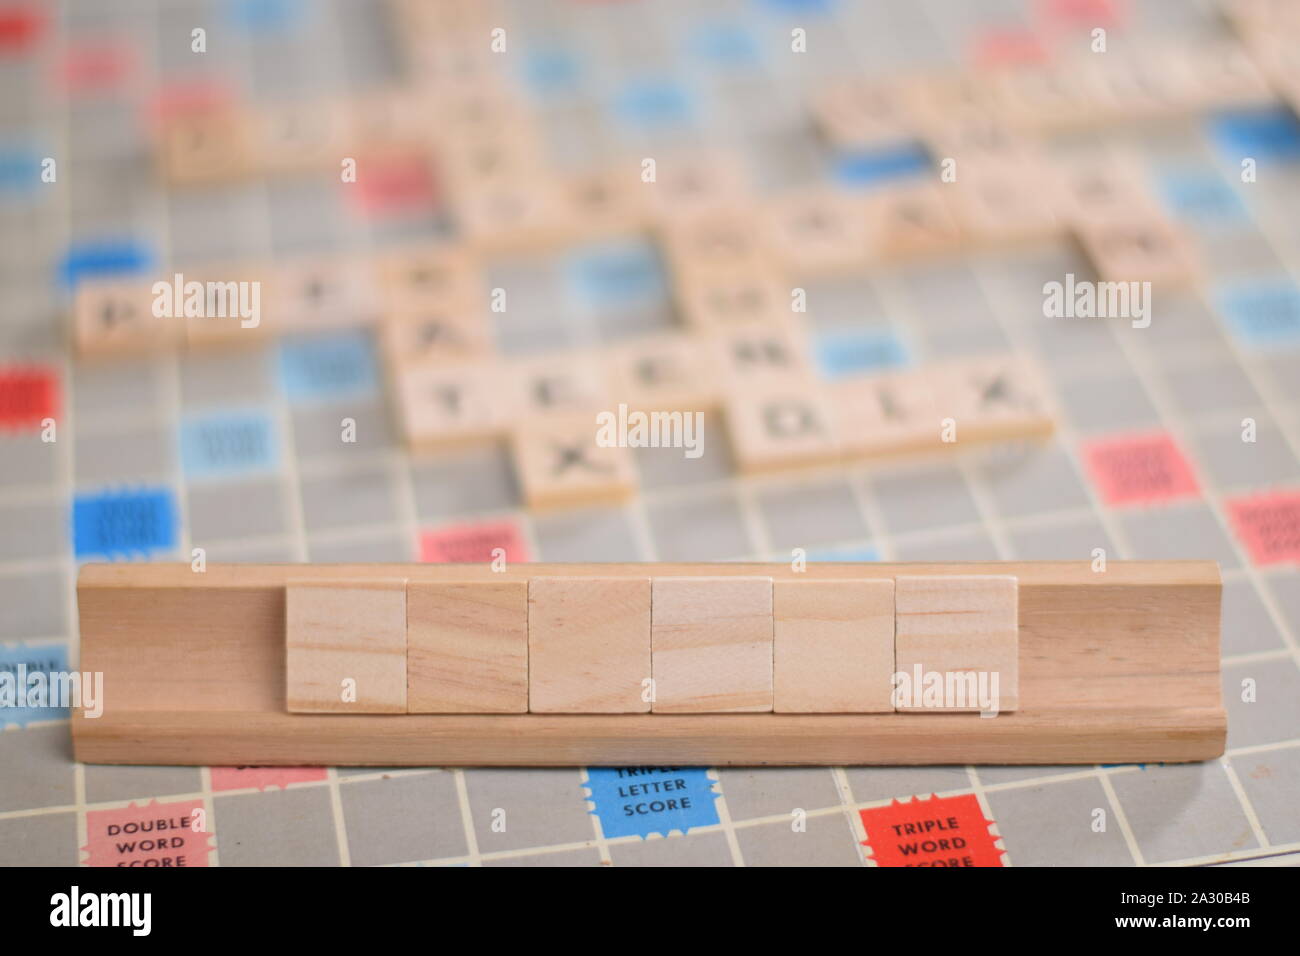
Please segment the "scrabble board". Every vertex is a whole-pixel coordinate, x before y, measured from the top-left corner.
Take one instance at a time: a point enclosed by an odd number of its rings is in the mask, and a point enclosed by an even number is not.
[[[71,761],[66,709],[0,708],[0,865],[1180,865],[1300,863],[1300,70],[1289,60],[1300,18],[1286,3],[1191,0],[693,0],[517,0],[467,5],[432,27],[410,3],[266,0],[94,1],[0,6],[0,609],[0,669],[64,671],[77,665],[76,569],[86,561],[283,562],[458,561],[876,561],[1216,559],[1224,570],[1223,681],[1229,727],[1226,756],[1203,764],[1034,767],[403,769],[82,766]],[[839,261],[843,246],[785,239],[788,254],[745,275],[802,289],[807,309],[782,328],[808,367],[789,397],[871,381],[921,378],[941,392],[989,357],[1026,363],[1043,403],[937,455],[770,445],[744,416],[781,390],[728,393],[726,427],[706,428],[698,458],[672,447],[621,449],[616,480],[574,490],[531,483],[526,432],[485,441],[415,441],[388,326],[299,302],[300,318],[254,344],[80,341],[73,320],[81,291],[241,263],[257,274],[331,279],[382,266],[392,252],[457,239],[477,211],[455,175],[382,150],[354,184],[302,152],[278,169],[168,164],[158,138],[199,116],[227,145],[257,118],[332,104],[369,117],[374,90],[422,96],[476,80],[486,60],[556,180],[606,172],[631,158],[707,155],[730,204],[777,211],[788,198],[813,219],[962,183],[968,149],[992,153],[970,176],[999,190],[951,207],[962,234],[889,232],[880,259]],[[583,361],[605,373],[624,349],[680,331],[709,304],[672,243],[622,235],[557,236],[518,228],[474,255],[484,290],[507,290],[510,306],[466,330],[491,356],[481,369],[488,395],[508,394],[537,364]],[[864,82],[923,117],[963,84],[911,84],[916,76],[998,78],[1019,158],[946,123],[898,134],[876,112],[836,108]],[[1147,317],[1048,316],[1048,286],[1073,281],[1156,279]],[[1121,167],[1133,192],[1089,199],[1067,232],[1044,223],[1043,210],[1060,199],[1058,172]],[[1241,85],[1209,72],[1225,49],[1247,57]],[[940,179],[949,150],[959,160],[956,184]],[[1093,220],[1108,200],[1125,215]],[[1041,204],[1025,193],[1045,173]]]

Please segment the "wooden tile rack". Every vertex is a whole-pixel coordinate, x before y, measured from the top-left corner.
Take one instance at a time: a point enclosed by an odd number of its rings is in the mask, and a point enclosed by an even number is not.
[[[83,762],[202,765],[719,765],[1174,762],[1214,758],[1223,752],[1226,729],[1219,673],[1220,574],[1214,562],[1113,562],[1101,573],[1085,562],[917,564],[821,564],[801,573],[784,564],[517,564],[497,573],[484,565],[230,565],[195,573],[185,564],[94,564],[83,567],[78,584],[82,670],[104,674],[104,714],[72,716],[75,755]],[[932,652],[967,668],[973,648],[996,651],[998,668],[1016,675],[1012,713],[901,712],[882,700],[883,687],[838,680],[816,656],[800,655],[800,642],[877,672],[887,661],[889,607],[895,607],[895,666]],[[663,640],[665,671],[681,681],[646,710],[626,685],[645,671],[648,632]],[[381,683],[375,714],[349,712],[319,695],[341,672]],[[403,593],[407,618],[406,686],[393,653]],[[345,662],[359,627],[366,640],[361,671]],[[594,649],[590,654],[563,645],[566,634]],[[738,651],[718,656],[709,648],[725,639]],[[876,713],[814,712],[848,707]],[[342,587],[353,597],[332,608]],[[701,630],[699,613],[719,618]],[[529,648],[539,667],[530,675]]]

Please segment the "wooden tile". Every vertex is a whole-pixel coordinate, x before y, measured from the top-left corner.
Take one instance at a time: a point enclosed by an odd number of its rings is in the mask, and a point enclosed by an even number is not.
[[[317,713],[404,713],[407,709],[407,621],[406,578],[383,578],[362,580],[289,580],[286,584],[286,652],[287,706],[290,711]]]
[[[898,83],[874,78],[856,78],[835,83],[817,92],[810,104],[814,119],[823,135],[836,147],[858,149],[883,149],[905,145],[915,138],[915,127],[910,117]]]
[[[852,193],[825,188],[803,190],[771,200],[764,208],[764,235],[775,259],[783,264],[793,275],[815,276],[860,270],[867,263],[869,252],[869,235],[866,199]]]
[[[394,310],[410,307],[456,305],[483,299],[487,292],[487,284],[480,265],[463,247],[444,243],[400,250],[379,256],[376,263],[377,283],[386,306]]]
[[[719,379],[725,389],[738,392],[787,386],[801,386],[813,377],[806,336],[797,322],[755,322],[720,330],[709,337],[713,361],[718,369]]]
[[[394,370],[395,390],[403,435],[409,446],[419,448],[434,448],[487,440],[504,434],[512,405],[502,393],[501,367],[493,363],[472,363],[445,366],[415,365],[400,366]]]
[[[670,221],[711,211],[741,208],[751,194],[752,184],[745,162],[736,154],[726,151],[704,151],[670,153],[656,157],[655,178],[654,182],[641,182],[647,207],[653,217]],[[640,181],[642,173],[639,159],[629,163],[632,172]]]
[[[253,347],[263,345],[278,329],[273,326],[274,305],[267,296],[272,288],[262,267],[252,263],[233,263],[199,270],[187,270],[184,274],[185,284],[197,282],[202,284],[204,292],[203,315],[185,317],[184,322],[185,349],[201,351],[219,346]],[[246,310],[249,314],[246,319],[242,313]]]
[[[978,71],[941,71],[908,78],[901,83],[900,90],[910,123],[923,130],[949,129],[963,122],[995,118],[1004,112],[1004,101],[1001,91],[991,76]]]
[[[533,577],[529,583],[529,711],[536,713],[649,713],[649,683],[651,675],[651,590],[649,578]]]
[[[811,380],[803,383],[751,389],[730,394],[725,400],[724,407],[733,457],[738,468],[748,473],[823,465],[838,459],[841,447],[825,392]]]
[[[1006,118],[1009,125],[1018,132],[1047,132],[1071,129],[1096,123],[1097,118],[1095,104],[1089,88],[1079,78],[1077,70],[1051,65],[1034,64],[999,71],[994,80],[999,86],[1006,105]]]
[[[572,237],[575,227],[572,212],[563,205],[557,183],[544,176],[535,175],[457,192],[454,198],[455,215],[470,247],[487,253],[525,251],[554,246]]]
[[[979,165],[974,168],[959,165],[956,182],[942,184],[940,188],[963,234],[972,241],[992,244],[1035,242],[1065,234],[1065,223],[1058,217],[1051,195],[1053,181],[1045,167],[1035,163],[999,166]]]
[[[632,235],[645,230],[649,219],[646,195],[633,169],[620,166],[565,178],[560,184],[560,202],[565,210],[565,219],[573,222],[576,235],[583,238],[597,238]]]
[[[411,582],[407,591],[407,704],[410,713],[524,713],[528,708],[528,584],[523,580],[475,582]]]
[[[488,358],[494,351],[494,341],[484,308],[445,304],[412,307],[388,314],[381,323],[381,335],[384,354],[389,366],[438,364]]]
[[[664,253],[674,274],[689,270],[708,271],[731,269],[759,272],[772,268],[772,258],[762,236],[757,217],[748,211],[736,209],[717,209],[693,216],[668,221],[661,228]]]
[[[428,120],[424,97],[417,91],[399,88],[378,88],[373,90],[345,97],[340,105],[347,111],[347,123],[354,141],[378,147],[427,145],[436,134]]]
[[[184,336],[184,318],[158,317],[153,314],[154,296],[149,282],[136,280],[85,280],[78,284],[74,299],[72,314],[73,338],[77,354],[85,357],[168,352],[181,348]]]
[[[1240,44],[1217,39],[1183,41],[1160,52],[1161,62],[1178,77],[1190,110],[1194,112],[1208,112],[1216,110],[1262,108],[1274,101],[1275,95],[1265,74],[1267,70],[1263,63],[1258,64]],[[1269,34],[1278,37],[1295,56],[1295,36],[1281,32]]]
[[[594,407],[602,407],[608,403],[606,380],[596,355],[585,350],[507,360],[504,364],[503,390],[508,389],[511,401],[518,414],[528,416],[572,413]]]
[[[310,257],[277,264],[264,287],[263,297],[265,324],[280,334],[345,328],[373,324],[380,314],[379,292],[372,270],[364,263],[353,258],[335,257]]]
[[[357,144],[353,139],[348,112],[340,105],[323,100],[259,105],[250,112],[250,151],[257,169],[271,172],[294,172],[312,170],[327,170],[339,176],[343,157],[350,155]]]
[[[603,364],[607,370],[610,406],[625,403],[631,409],[643,411],[684,411],[707,410],[717,407],[719,396],[716,374],[698,340],[682,334],[664,334],[607,350]]]
[[[780,713],[881,713],[893,711],[891,678],[894,671],[894,582],[890,579],[824,579],[802,578],[774,580],[773,585],[774,651],[773,666],[773,711]]]
[[[918,666],[923,674],[980,673],[990,675],[984,691],[992,695],[992,674],[997,673],[997,711],[1015,711],[1018,707],[1018,580],[1011,576],[897,576],[895,583],[896,628],[895,651],[896,671],[914,678]],[[962,680],[955,683],[968,691],[963,701],[956,696],[936,698],[939,708],[927,706],[925,697],[897,709],[910,712],[939,711],[980,711],[978,698]]]
[[[653,713],[771,712],[772,708],[772,580],[768,577],[657,577],[652,580],[652,665],[654,685]]]
[[[882,458],[942,450],[941,423],[932,378],[924,371],[903,371],[842,380],[827,385],[836,430],[844,455],[851,458]]]
[[[1128,215],[1119,219],[1084,223],[1078,229],[1079,241],[1102,281],[1149,282],[1160,287],[1194,284],[1203,272],[1196,249],[1188,232],[1166,219]]]
[[[1136,157],[1126,154],[1101,158],[1090,158],[1085,161],[1067,161],[1059,164],[1055,171],[1054,199],[1059,213],[1068,225],[1075,228],[1137,217],[1163,217],[1163,212]]]
[[[941,424],[950,419],[955,425],[955,446],[961,447],[963,443],[1042,437],[1051,433],[1055,426],[1054,404],[1041,369],[1029,356],[1007,355],[955,360],[933,364],[926,369],[934,391],[936,408]]]
[[[525,503],[538,510],[625,501],[636,494],[636,473],[629,448],[598,443],[598,426],[595,411],[568,416],[556,415],[532,419],[515,427],[511,435],[511,448]]]
[[[927,182],[882,190],[868,198],[866,212],[868,223],[870,259],[890,261],[943,255],[958,250],[963,245],[963,235],[942,192],[949,184],[940,185]]]
[[[749,322],[777,322],[792,317],[792,295],[794,284],[772,269],[757,269],[745,267],[681,270],[674,275],[674,289],[678,311],[684,324],[699,331],[709,331]]]
[[[178,184],[214,183],[235,180],[248,174],[254,166],[249,143],[249,132],[247,118],[237,110],[224,108],[199,110],[167,117],[159,132],[159,161],[165,178],[170,182]]]

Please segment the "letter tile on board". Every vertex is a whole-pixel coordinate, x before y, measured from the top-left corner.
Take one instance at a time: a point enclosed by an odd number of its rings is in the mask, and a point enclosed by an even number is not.
[[[522,713],[528,710],[528,582],[517,581],[411,582],[407,597],[407,704],[410,713]]]
[[[138,354],[168,351],[179,347],[184,337],[183,303],[177,304],[176,317],[155,315],[153,309],[155,298],[149,283],[136,280],[118,280],[96,281],[87,280],[78,285],[73,304],[73,337],[78,355],[84,356]]]
[[[504,434],[510,403],[500,394],[498,365],[477,364],[441,366],[399,366],[395,371],[395,386],[404,438],[411,447],[433,447],[479,441]]]
[[[933,384],[925,371],[901,371],[831,382],[826,386],[835,418],[835,425],[844,453],[849,457],[881,457],[942,449],[941,433],[942,425],[936,404]]]
[[[652,580],[652,671],[654,683],[653,713],[771,712],[772,708],[772,580],[768,577],[657,577]]]
[[[536,713],[644,713],[650,710],[647,682],[651,675],[651,587],[649,578],[533,577],[529,583],[529,711]]]
[[[896,688],[898,711],[979,711],[983,710],[1012,711],[1018,709],[1018,580],[1012,576],[986,575],[899,576],[895,580],[896,673],[906,676]]]
[[[955,360],[938,363],[926,369],[934,390],[936,407],[941,424],[950,419],[955,425],[955,442],[994,441],[1047,436],[1055,429],[1054,406],[1044,377],[1036,362],[1025,355],[1009,355]]]
[[[407,623],[406,578],[381,578],[361,580],[290,580],[286,582],[286,695],[288,711],[313,713],[404,713],[407,709]]]
[[[1202,271],[1193,242],[1184,230],[1163,218],[1126,215],[1115,220],[1085,223],[1079,229],[1079,240],[1100,278],[1107,282],[1149,282],[1157,286],[1189,284],[1195,281]]]
[[[867,198],[866,209],[872,258],[887,260],[939,255],[953,251],[962,245],[963,235],[942,193],[943,188],[932,183],[921,183],[886,189]]]
[[[891,678],[894,671],[894,582],[890,579],[812,579],[798,578],[773,582],[774,657],[773,662],[773,711],[780,713],[892,713]]]
[[[427,365],[487,358],[495,348],[489,323],[481,306],[477,308],[468,304],[431,304],[426,306],[413,305],[386,315],[380,324],[384,356],[391,367],[406,365]]]
[[[159,132],[159,161],[165,178],[172,183],[183,184],[208,183],[233,180],[249,172],[252,162],[249,143],[249,133],[247,119],[235,109],[215,108],[199,110],[167,118]]]
[[[826,188],[805,190],[781,196],[769,202],[764,212],[765,238],[775,258],[786,265],[791,272],[801,276],[843,272],[861,268],[866,262],[869,250],[869,238],[866,202],[859,196]]]
[[[823,391],[809,380],[801,385],[738,392],[728,396],[724,406],[733,456],[741,471],[754,472],[825,464],[839,457],[841,447],[835,429],[835,424]]]
[[[622,442],[635,440],[631,420],[625,436],[616,409],[600,413],[608,418],[599,419],[594,411],[587,414],[530,419],[512,431],[511,446],[525,501],[530,507],[540,509],[625,500],[636,494],[636,476],[628,446]]]
[[[631,410],[673,412],[711,409],[719,403],[716,379],[697,340],[681,334],[664,334],[639,340],[633,344],[612,347],[605,353],[610,404],[625,403]]]

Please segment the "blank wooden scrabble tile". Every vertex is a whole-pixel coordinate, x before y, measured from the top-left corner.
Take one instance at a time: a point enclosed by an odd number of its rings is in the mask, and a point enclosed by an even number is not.
[[[289,580],[286,584],[286,648],[287,706],[290,711],[320,713],[404,713],[407,709],[407,625],[406,578],[355,580]]]
[[[1055,429],[1055,407],[1041,369],[1034,360],[1024,355],[1013,354],[952,360],[933,364],[926,369],[935,395],[935,405],[941,424],[950,420],[955,426],[955,446],[974,441],[993,441],[1039,437],[1050,434]]]
[[[1048,168],[1038,163],[991,164],[963,163],[959,158],[957,181],[941,184],[941,194],[947,201],[960,230],[971,242],[992,244],[1033,242],[1061,235],[1065,232],[1065,224],[1057,214],[1052,192],[1054,181]]]
[[[533,577],[529,583],[529,711],[539,713],[649,713],[649,682],[651,675],[651,587],[649,578]]]
[[[165,352],[179,348],[183,342],[185,330],[184,318],[158,317],[153,314],[154,297],[149,282],[130,280],[85,280],[79,284],[74,298],[72,315],[73,337],[77,353],[86,357]]]
[[[528,586],[526,580],[473,582],[411,582],[407,597],[407,704],[410,713],[522,713],[528,710]]]
[[[824,465],[839,458],[841,450],[835,420],[827,400],[827,393],[812,380],[797,384],[732,392],[725,398],[724,407],[733,458],[739,469],[750,473]]]
[[[625,501],[636,492],[636,473],[629,448],[614,444],[602,444],[595,411],[585,414],[532,418],[511,431],[511,449],[524,500],[533,509],[543,509]],[[606,409],[613,417],[608,434],[612,442],[618,442],[617,409]]]
[[[1018,709],[1018,583],[1016,577],[991,575],[949,576],[898,576],[895,582],[895,649],[896,671],[913,679],[919,666],[924,684],[925,674],[970,672],[987,674],[984,690],[991,695],[993,690],[991,675],[997,674],[997,710],[1010,711]],[[899,710],[912,712],[932,710],[981,711],[980,703],[968,691],[964,703],[954,696],[939,700],[940,708],[928,707],[925,699],[900,700]]]
[[[654,684],[653,713],[771,712],[772,708],[772,579],[763,577],[657,577],[652,580],[652,668]]]
[[[798,577],[773,581],[774,654],[773,663],[773,711],[780,713],[880,713],[893,711],[891,677],[894,671],[894,582],[890,579],[820,579]]]

